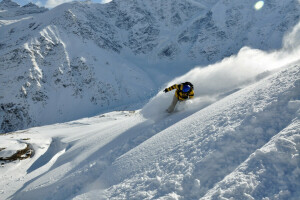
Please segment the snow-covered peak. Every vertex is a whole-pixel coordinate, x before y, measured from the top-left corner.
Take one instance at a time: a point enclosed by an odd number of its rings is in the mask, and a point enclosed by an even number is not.
[[[49,10],[43,7],[40,7],[32,3],[31,2],[21,7],[21,6],[11,0],[2,0],[4,1],[0,2],[0,10],[2,10],[2,12],[0,12],[0,20],[5,20],[18,19],[24,17],[24,15],[33,15],[39,13],[41,13],[46,11]]]
[[[0,9],[4,10],[5,9],[17,8],[21,6],[20,5],[16,3],[11,0],[2,0],[0,3]]]
[[[20,15],[31,14],[42,13],[48,10],[47,8],[37,6],[37,5],[30,2],[30,3],[27,4],[21,7],[21,9],[15,14]]]
[[[31,2],[21,7],[25,8],[29,8],[27,7],[34,8],[39,8],[37,5]]]

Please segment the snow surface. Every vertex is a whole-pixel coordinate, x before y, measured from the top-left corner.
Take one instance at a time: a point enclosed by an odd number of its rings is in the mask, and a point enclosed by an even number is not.
[[[237,92],[186,118],[161,132],[116,160],[113,164],[100,178],[99,182],[109,187],[108,192],[108,198],[126,198],[130,199],[147,198],[166,198],[175,193],[179,197],[187,199],[194,199],[202,196],[217,183],[239,166],[254,152],[262,147],[274,136],[287,127],[291,129],[290,124],[293,120],[297,120],[299,109],[290,109],[289,102],[294,99],[299,99],[300,66],[293,66],[278,73],[266,79]],[[282,175],[281,183],[289,193],[289,198],[298,198],[299,192],[295,189],[289,187],[288,179]],[[265,195],[275,195],[282,191],[279,184],[275,185],[273,190],[265,193],[258,192],[259,197],[274,197]],[[297,156],[293,162],[299,161],[298,150],[293,151],[294,147],[287,147]],[[300,175],[296,163],[295,170],[295,181]],[[257,197],[254,191],[244,195]],[[237,192],[237,199],[246,198]],[[267,183],[262,183],[261,187],[268,187]],[[292,134],[299,134],[299,129]],[[299,181],[295,187],[299,189]],[[290,144],[287,142],[282,145]],[[259,185],[259,179],[256,184]]]
[[[285,34],[282,49],[270,52],[243,47],[234,55],[212,64],[195,68],[183,75],[174,79],[163,86],[157,86],[162,88],[188,79],[195,85],[195,99],[179,104],[173,114],[164,113],[175,91],[165,94],[160,91],[143,107],[143,98],[122,102],[132,107],[140,107],[140,110],[110,112],[83,119],[22,130],[0,135],[0,154],[8,156],[20,149],[24,148],[24,143],[29,143],[34,150],[34,156],[27,159],[10,162],[0,161],[0,199],[28,200],[33,199],[107,199],[249,199],[279,200],[284,199],[298,200],[300,195],[300,62],[299,45],[300,23]],[[30,105],[38,105],[32,110],[38,117],[42,111],[38,109],[43,106],[53,121],[56,117],[63,121],[69,119],[62,113],[62,108],[70,112],[76,105],[76,110],[69,115],[79,117],[85,109],[93,110],[94,107],[87,103],[85,95],[79,89],[85,88],[95,91],[96,83],[87,79],[97,74],[103,73],[103,80],[110,80],[113,76],[117,87],[126,83],[124,94],[131,98],[135,93],[129,89],[135,84],[135,78],[142,82],[147,81],[147,85],[155,85],[150,77],[162,80],[163,76],[157,77],[157,72],[166,72],[167,68],[148,69],[139,67],[137,59],[133,63],[106,51],[91,42],[91,38],[77,41],[77,36],[69,37],[69,33],[59,30],[58,27],[68,24],[76,14],[79,27],[85,19],[88,4],[71,3],[63,5],[40,16],[40,22],[48,24],[56,13],[69,19],[39,28],[40,24],[30,24],[27,20],[5,25],[0,31],[7,33],[6,38],[15,39],[9,37],[8,30],[15,27],[18,31],[13,35],[22,38],[21,30],[25,27],[37,28],[36,37],[20,44],[30,56],[23,62],[31,64],[29,78],[25,85],[20,84],[21,93],[31,95],[36,99],[45,97],[40,93],[36,94],[34,89],[45,87],[50,97],[46,104],[43,99]],[[218,26],[224,26],[223,13],[216,14],[228,5],[228,1],[194,1],[188,2],[201,8],[211,9],[215,11],[211,17],[218,21]],[[271,12],[278,6],[292,6],[284,1],[269,1],[261,11],[265,9]],[[55,62],[59,68],[49,68],[46,78],[39,79],[45,75],[39,63]],[[2,76],[8,85],[5,91],[1,88],[1,95],[10,93],[13,86],[10,76]],[[170,4],[152,0],[143,4],[147,8],[159,5],[170,8]],[[104,64],[107,60],[94,60],[98,52],[109,58],[109,65]],[[70,97],[75,87],[79,98],[70,104]],[[239,17],[236,7],[228,10],[227,14]],[[18,109],[8,103],[6,108],[9,114]],[[61,78],[61,83],[55,85],[49,74],[53,74],[55,78]],[[10,66],[16,72],[21,69],[16,67],[17,63],[12,62]],[[75,84],[65,90],[61,90],[63,84]],[[128,58],[136,58],[125,47]],[[76,69],[70,71],[75,77],[65,75],[71,67]],[[279,42],[275,31],[269,42],[274,39]],[[122,63],[123,76],[117,66]],[[19,117],[24,117],[26,113],[15,113]],[[265,33],[271,30],[260,29],[259,33]],[[61,57],[51,53],[56,49]],[[135,88],[144,89],[142,85],[136,84]],[[129,6],[124,6],[124,10],[132,11]],[[276,15],[267,16],[266,22]],[[242,7],[251,3],[236,4]],[[127,25],[120,23],[123,31]],[[254,33],[250,31],[249,38],[254,37]],[[22,59],[22,53],[14,59]],[[82,30],[70,27],[71,31]],[[4,47],[2,53],[10,51]],[[44,85],[43,80],[52,82]],[[97,68],[97,63],[105,67]],[[298,18],[294,16],[293,24]],[[61,91],[70,94],[65,96]],[[153,59],[155,63],[161,60]],[[83,85],[86,81],[91,84]]]
[[[29,142],[35,148],[35,154],[33,158],[4,164],[0,169],[1,180],[0,185],[1,190],[0,195],[1,199],[38,199],[41,195],[46,199],[206,199],[219,199],[223,198],[248,199],[266,198],[273,199],[297,199],[299,195],[299,147],[300,141],[299,128],[300,106],[300,62],[285,67],[259,81],[231,94],[202,109],[195,111],[184,110],[170,115],[166,114],[158,120],[143,117],[143,113],[147,106],[140,111],[119,111],[71,122],[30,129],[0,136],[2,141],[20,140],[22,138],[30,138]]]
[[[18,141],[17,141],[14,139],[8,139],[6,140],[0,141],[0,147],[3,148],[5,148],[0,151],[0,157],[2,158],[6,158],[11,156],[17,152],[17,150],[23,149],[26,148],[26,144],[22,142]]]

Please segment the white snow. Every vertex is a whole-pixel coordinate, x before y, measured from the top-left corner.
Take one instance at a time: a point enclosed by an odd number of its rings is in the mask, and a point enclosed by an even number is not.
[[[198,111],[185,110],[169,115],[161,116],[159,120],[145,118],[139,111],[133,112],[115,112],[71,122],[35,128],[1,136],[1,141],[7,143],[13,140],[18,141],[22,138],[30,138],[29,142],[34,148],[36,152],[33,158],[5,164],[0,168],[1,182],[1,199],[34,199],[42,195],[48,199],[93,199],[97,198],[112,199],[191,199],[203,197],[203,199],[220,198],[262,198],[279,199],[285,197],[295,200],[298,196],[299,186],[297,182],[299,175],[299,137],[300,63],[284,67],[268,77],[248,86],[221,99],[203,109],[198,105]],[[263,189],[268,187],[270,180],[276,181],[271,189]],[[287,156],[291,156],[292,160],[287,160]],[[290,170],[288,176],[284,175]],[[276,177],[274,172],[276,166]]]
[[[296,66],[282,71],[268,78],[235,93],[188,117],[159,133],[134,149],[128,152],[114,162],[112,166],[102,175],[99,181],[109,187],[108,192],[108,198],[118,197],[133,199],[138,198],[141,192],[146,193],[145,198],[162,197],[172,191],[182,198],[191,199],[202,196],[212,187],[246,160],[255,150],[260,148],[283,129],[288,126],[295,117],[295,110],[290,110],[288,104],[297,92],[295,97],[299,98],[299,85],[295,88],[294,84],[300,81],[300,67]],[[192,189],[196,179],[201,181],[200,189]],[[158,177],[162,180],[159,184],[153,182],[154,177]],[[292,197],[296,197],[295,191],[290,191]]]
[[[242,199],[246,198],[251,199],[298,199],[300,194],[299,191],[300,184],[299,179],[300,175],[299,162],[299,157],[300,121],[298,116],[290,125],[275,136],[269,142],[249,156],[250,157],[232,173],[228,175],[204,196],[203,199],[226,199],[230,197],[237,199]]]
[[[67,33],[60,31],[54,26],[48,26],[36,34],[46,40],[42,49],[54,45],[62,56],[57,61],[55,56],[47,58],[57,64],[57,69],[53,70],[54,77],[63,76],[72,67],[70,58],[78,58],[77,64],[84,69],[74,79],[82,79],[91,75],[85,65],[89,64],[96,74],[102,74],[104,81],[115,80],[114,89],[124,85],[121,96],[132,97],[132,99],[124,100],[124,104],[140,110],[114,111],[78,120],[61,123],[52,123],[66,120],[57,110],[71,111],[67,117],[78,117],[86,110],[93,112],[95,107],[83,101],[86,93],[77,93],[83,97],[71,101],[57,91],[60,86],[37,84],[42,81],[37,77],[46,75],[39,65],[34,65],[30,72],[31,80],[20,86],[24,94],[30,93],[29,85],[46,87],[48,92],[56,95],[45,104],[41,103],[48,115],[43,116],[37,106],[33,111],[45,121],[52,121],[51,125],[36,127],[0,135],[0,157],[5,158],[24,148],[29,144],[34,150],[32,157],[11,162],[0,159],[0,199],[26,200],[37,199],[74,199],[78,200],[89,199],[206,199],[249,199],[280,200],[285,199],[298,200],[300,195],[300,55],[299,41],[300,25],[298,24],[285,36],[282,49],[270,52],[244,47],[235,55],[226,58],[219,62],[206,66],[199,66],[163,85],[158,93],[144,106],[142,96],[134,96],[139,93],[132,90],[131,86],[140,91],[146,88],[141,83],[146,82],[148,89],[155,84],[151,77],[156,77],[158,81],[163,79],[158,72],[166,73],[166,68],[152,70],[140,67],[137,60],[133,63],[98,48],[90,40],[77,42],[76,37],[68,37]],[[175,92],[164,93],[161,91],[168,86],[185,81],[193,82],[195,89],[195,99],[180,103],[172,115],[165,112]],[[32,63],[37,62],[43,56],[40,49],[33,50],[40,41],[38,39],[24,42]],[[220,1],[214,6],[207,1],[194,0],[190,2],[203,5],[211,5],[214,12],[213,18],[219,21],[219,26],[225,26],[221,19],[224,13],[217,14],[228,1]],[[100,54],[108,60],[98,60],[97,54]],[[56,9],[63,9],[74,4],[66,4]],[[122,65],[122,73],[117,73],[121,70],[117,65]],[[68,93],[72,94],[72,90],[63,90]],[[4,77],[8,84],[10,77]],[[87,90],[94,86],[89,85]],[[51,19],[40,19],[44,21]],[[48,15],[52,16],[49,10]]]
[[[26,144],[21,142],[14,139],[8,139],[6,140],[0,141],[0,146],[3,150],[0,151],[0,157],[5,158],[9,157],[16,153],[17,151],[18,150],[26,148]]]

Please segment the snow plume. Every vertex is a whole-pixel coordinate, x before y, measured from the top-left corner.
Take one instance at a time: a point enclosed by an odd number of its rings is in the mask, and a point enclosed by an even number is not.
[[[293,29],[290,34],[287,35],[284,39],[284,48],[283,46],[284,51],[289,52],[293,52],[293,54],[295,54],[300,51],[300,23],[298,23]]]
[[[188,81],[194,84],[195,96],[194,100],[179,103],[176,109],[179,111],[191,111],[195,112],[234,92],[239,90],[248,85],[258,81],[276,71],[280,68],[296,62],[300,59],[300,22],[284,39],[282,49],[274,52],[266,52],[256,49],[252,49],[248,47],[243,47],[238,54],[224,59],[218,63],[203,67],[196,67],[186,74],[173,80],[165,85],[165,87],[169,87],[177,83],[177,84]],[[165,113],[165,111],[171,103],[174,94],[174,90],[166,94],[160,92],[142,109],[141,113],[147,118],[151,118],[155,120],[160,119]]]

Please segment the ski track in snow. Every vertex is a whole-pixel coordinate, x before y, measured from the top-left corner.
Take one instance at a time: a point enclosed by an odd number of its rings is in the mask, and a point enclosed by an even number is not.
[[[114,112],[99,116],[66,123],[34,128],[1,136],[1,138],[13,139],[30,138],[29,142],[34,148],[36,152],[33,158],[6,164],[0,168],[1,181],[0,199],[36,199],[41,196],[47,199],[190,199],[216,199],[233,197],[237,199],[254,199],[266,197],[273,199],[297,199],[299,188],[299,142],[300,92],[300,65],[293,65],[280,71],[271,76],[234,93],[197,112],[192,110],[178,112],[171,115],[160,116],[158,120],[144,118],[139,112]]]

